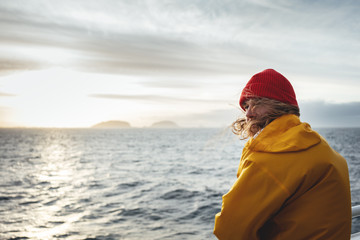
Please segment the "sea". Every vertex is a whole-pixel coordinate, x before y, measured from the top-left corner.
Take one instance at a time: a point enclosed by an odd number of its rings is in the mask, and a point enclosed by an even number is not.
[[[238,164],[245,141],[240,140],[227,128],[185,128],[163,129],[141,128],[119,129],[10,129],[2,128],[0,134],[0,239],[124,239],[128,240],[139,239],[175,239],[216,239],[213,233],[214,215],[221,210],[222,195],[226,193],[235,181]],[[360,205],[360,128],[325,129],[315,129],[325,137],[331,146],[346,158],[349,167],[352,196],[352,205]],[[360,231],[360,219],[353,219],[352,232]]]

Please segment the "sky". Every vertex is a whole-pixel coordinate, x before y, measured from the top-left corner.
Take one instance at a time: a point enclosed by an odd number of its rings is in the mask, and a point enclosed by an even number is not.
[[[68,0],[57,1],[39,0],[1,0],[0,8],[0,127],[89,127],[103,121],[116,120],[127,121],[134,127],[146,127],[158,121],[171,120],[183,127],[226,127],[242,114],[238,105],[239,96],[247,81],[256,73],[271,67],[283,74],[294,86],[301,112],[301,119],[316,127],[360,127],[360,2],[356,0],[331,1],[287,0]]]

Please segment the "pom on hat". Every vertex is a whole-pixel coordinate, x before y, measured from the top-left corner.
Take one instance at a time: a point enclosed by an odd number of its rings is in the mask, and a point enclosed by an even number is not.
[[[272,99],[298,107],[295,93],[293,88],[291,84],[283,75],[276,71],[272,69],[267,69],[258,73],[253,76],[246,85],[241,94],[240,101],[239,100],[240,107],[244,109],[243,105],[245,101],[251,98],[262,97]]]

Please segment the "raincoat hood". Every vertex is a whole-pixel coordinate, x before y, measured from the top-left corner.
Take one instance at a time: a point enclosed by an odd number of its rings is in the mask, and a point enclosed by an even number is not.
[[[296,115],[290,114],[288,115],[284,115],[276,119],[266,126],[262,131],[256,138],[252,138],[246,143],[245,148],[257,152],[268,152],[270,153],[293,152],[305,150],[314,146],[320,143],[321,139],[320,135],[311,129],[309,124],[300,122],[300,119]]]

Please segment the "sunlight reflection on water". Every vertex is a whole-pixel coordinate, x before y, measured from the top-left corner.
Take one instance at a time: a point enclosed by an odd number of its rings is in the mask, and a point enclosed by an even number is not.
[[[28,214],[33,224],[25,228],[28,237],[32,239],[50,239],[54,236],[65,236],[73,223],[79,220],[85,213],[78,213],[67,216],[59,216],[59,212],[67,205],[77,202],[79,198],[75,191],[73,191],[76,172],[73,156],[69,160],[66,153],[67,149],[66,145],[58,143],[58,138],[53,141],[48,141],[41,152],[41,156],[42,162],[35,165],[36,171],[32,171],[32,181],[36,182],[33,190],[28,193],[35,195],[40,193],[40,195],[35,197],[42,203],[30,212]]]

